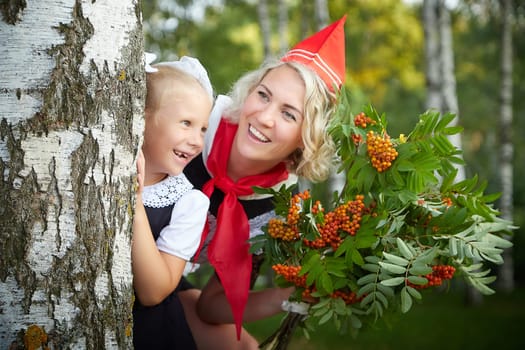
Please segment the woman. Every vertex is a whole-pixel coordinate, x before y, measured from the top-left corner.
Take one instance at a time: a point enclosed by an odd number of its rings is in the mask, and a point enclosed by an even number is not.
[[[216,272],[203,290],[197,306],[199,315],[208,323],[235,323],[239,338],[242,322],[264,318],[282,311],[281,304],[288,298],[293,289],[270,289],[249,294],[253,260],[248,251],[247,238],[262,233],[261,228],[274,214],[271,198],[253,194],[252,186],[279,188],[284,183],[295,183],[298,175],[313,181],[323,180],[328,175],[334,150],[333,144],[325,131],[334,109],[336,99],[334,90],[340,86],[344,79],[344,17],[291,49],[279,62],[274,62],[244,76],[236,83],[229,97],[223,96],[218,97],[211,115],[202,156],[193,160],[184,171],[192,183],[210,197],[209,234],[205,239],[210,243],[204,246],[209,260]]]

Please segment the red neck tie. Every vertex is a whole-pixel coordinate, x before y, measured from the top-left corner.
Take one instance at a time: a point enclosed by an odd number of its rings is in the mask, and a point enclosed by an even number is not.
[[[239,340],[245,306],[248,298],[252,261],[248,243],[249,235],[249,224],[247,216],[237,197],[253,193],[252,186],[268,188],[287,179],[288,173],[284,163],[279,164],[269,171],[263,174],[244,177],[235,182],[230,179],[227,174],[227,165],[233,141],[238,125],[230,123],[222,119],[220,123],[213,142],[213,146],[206,163],[208,169],[213,177],[203,186],[202,190],[209,198],[216,187],[224,193],[224,199],[219,207],[217,215],[217,225],[215,234],[208,248],[208,259],[215,269],[222,284],[233,314],[237,332],[237,337]]]

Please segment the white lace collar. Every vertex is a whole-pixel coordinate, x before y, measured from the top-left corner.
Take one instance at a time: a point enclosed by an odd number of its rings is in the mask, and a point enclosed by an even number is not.
[[[145,186],[143,191],[142,198],[144,206],[156,208],[166,207],[175,203],[186,193],[194,187],[192,185],[183,173],[176,176],[170,176],[158,183],[149,186]]]

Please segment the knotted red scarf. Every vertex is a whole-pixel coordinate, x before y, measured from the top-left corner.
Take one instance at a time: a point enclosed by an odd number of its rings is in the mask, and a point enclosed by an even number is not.
[[[206,163],[208,169],[213,177],[203,186],[202,190],[209,198],[216,187],[226,195],[219,207],[217,215],[217,225],[215,234],[208,248],[208,259],[215,269],[222,284],[233,314],[237,332],[237,338],[240,339],[240,335],[244,310],[247,303],[252,265],[252,260],[247,241],[249,237],[249,224],[247,216],[237,197],[253,193],[252,186],[268,188],[286,179],[288,175],[285,164],[281,163],[269,171],[263,174],[244,177],[235,182],[230,179],[227,174],[227,166],[234,137],[239,126],[222,119],[220,123],[213,142],[213,146]]]

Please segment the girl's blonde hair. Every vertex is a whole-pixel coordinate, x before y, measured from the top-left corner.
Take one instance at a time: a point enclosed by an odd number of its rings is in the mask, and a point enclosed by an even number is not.
[[[195,77],[188,73],[175,67],[161,64],[153,65],[158,71],[146,74],[146,89],[145,113],[146,117],[155,115],[155,113],[161,106],[164,96],[169,95],[176,94],[180,91],[186,91],[191,88],[198,89],[204,94],[208,95],[205,89]],[[213,98],[209,95],[210,103],[213,104]]]
[[[287,162],[289,171],[305,178],[310,181],[315,182],[326,180],[332,168],[335,152],[335,147],[333,141],[327,132],[329,122],[335,110],[336,95],[330,92],[323,81],[310,69],[296,62],[269,61],[258,69],[242,76],[234,85],[229,95],[233,100],[232,104],[225,113],[227,118],[234,123],[238,122],[243,104],[247,97],[259,84],[269,71],[284,65],[291,67],[300,75],[305,85],[304,117],[301,132],[304,149],[299,149],[290,155]]]

